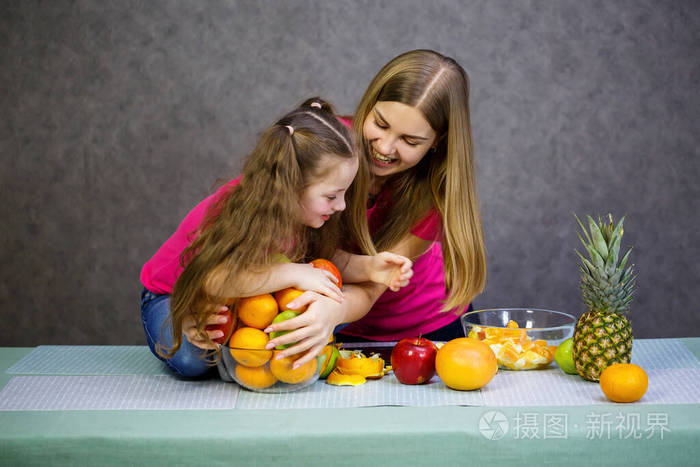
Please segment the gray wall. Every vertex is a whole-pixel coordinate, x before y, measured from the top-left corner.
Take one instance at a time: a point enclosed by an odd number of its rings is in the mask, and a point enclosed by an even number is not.
[[[0,152],[3,162],[0,171],[0,315],[0,346],[31,346],[39,344],[144,344],[138,308],[139,269],[175,228],[188,209],[206,195],[217,178],[235,175],[260,130],[306,97],[319,94],[333,101],[339,111],[351,114],[373,74],[394,55],[413,48],[433,48],[457,59],[471,75],[473,127],[489,263],[487,290],[475,303],[477,307],[519,306],[549,308],[582,313],[574,248],[579,247],[573,213],[627,215],[624,241],[632,247],[639,279],[632,324],[638,337],[700,336],[697,295],[700,278],[700,223],[698,218],[700,161],[700,1],[437,1],[332,2],[326,1],[30,1],[4,1],[0,7]]]

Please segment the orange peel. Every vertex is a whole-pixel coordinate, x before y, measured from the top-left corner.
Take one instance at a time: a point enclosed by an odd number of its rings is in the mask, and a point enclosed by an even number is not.
[[[384,361],[378,354],[374,354],[369,357],[365,356],[360,350],[340,350],[340,357],[337,361],[335,370],[344,375],[358,375],[368,379],[380,379],[385,375]]]
[[[327,384],[339,386],[357,386],[366,383],[366,378],[360,375],[346,375],[341,373],[336,369],[329,374],[326,380]]]

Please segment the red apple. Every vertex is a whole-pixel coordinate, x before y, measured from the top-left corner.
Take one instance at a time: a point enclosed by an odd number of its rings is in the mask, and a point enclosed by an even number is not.
[[[394,346],[391,356],[391,363],[394,374],[399,381],[404,384],[420,384],[429,381],[435,374],[435,360],[437,352],[437,348],[433,342],[425,338],[418,337],[416,338],[406,338],[401,340]]]
[[[223,316],[227,317],[227,321],[224,323],[211,325],[207,325],[206,328],[207,331],[212,331],[221,330],[225,334],[221,337],[213,339],[214,342],[218,344],[222,344],[226,343],[232,334],[235,326],[235,320],[229,307],[226,311],[219,313],[219,316]]]
[[[342,278],[340,273],[337,267],[330,261],[326,259],[315,259],[310,263],[316,268],[323,269],[328,271],[335,275],[338,280],[337,286],[342,289]]]

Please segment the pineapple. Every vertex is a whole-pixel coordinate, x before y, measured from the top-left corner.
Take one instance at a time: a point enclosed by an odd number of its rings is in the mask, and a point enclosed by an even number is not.
[[[585,240],[579,233],[579,238],[588,252],[589,259],[576,250],[580,260],[582,299],[589,310],[578,319],[575,329],[573,345],[574,361],[578,374],[588,381],[598,381],[601,373],[608,366],[615,363],[630,363],[633,337],[628,315],[635,281],[631,266],[625,268],[631,251],[631,247],[618,264],[624,217],[615,226],[609,213],[609,222],[605,223],[599,218],[597,223],[588,215],[589,234],[580,219],[576,218],[585,236]]]

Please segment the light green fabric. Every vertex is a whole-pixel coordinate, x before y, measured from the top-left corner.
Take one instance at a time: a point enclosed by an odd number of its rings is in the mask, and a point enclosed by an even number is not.
[[[169,466],[188,465],[376,465],[477,465],[500,466],[553,464],[571,467],[579,465],[693,465],[700,455],[700,409],[699,405],[659,405],[617,404],[601,406],[557,407],[384,407],[341,409],[281,410],[150,411],[26,412],[0,412],[0,465],[165,465]],[[613,428],[610,438],[593,436],[595,421],[606,417],[612,420],[620,414],[624,417],[639,418],[644,429],[648,419],[668,418],[662,440],[658,431],[649,439],[622,439]],[[482,416],[498,410],[510,428],[500,440],[487,439],[479,429]],[[10,377],[4,371],[32,349],[0,349],[0,384],[5,385]],[[543,418],[567,417],[566,438],[544,439]],[[538,427],[540,439],[518,439],[528,431],[515,429],[518,420],[538,421],[529,425]],[[699,357],[700,338],[682,340]]]

